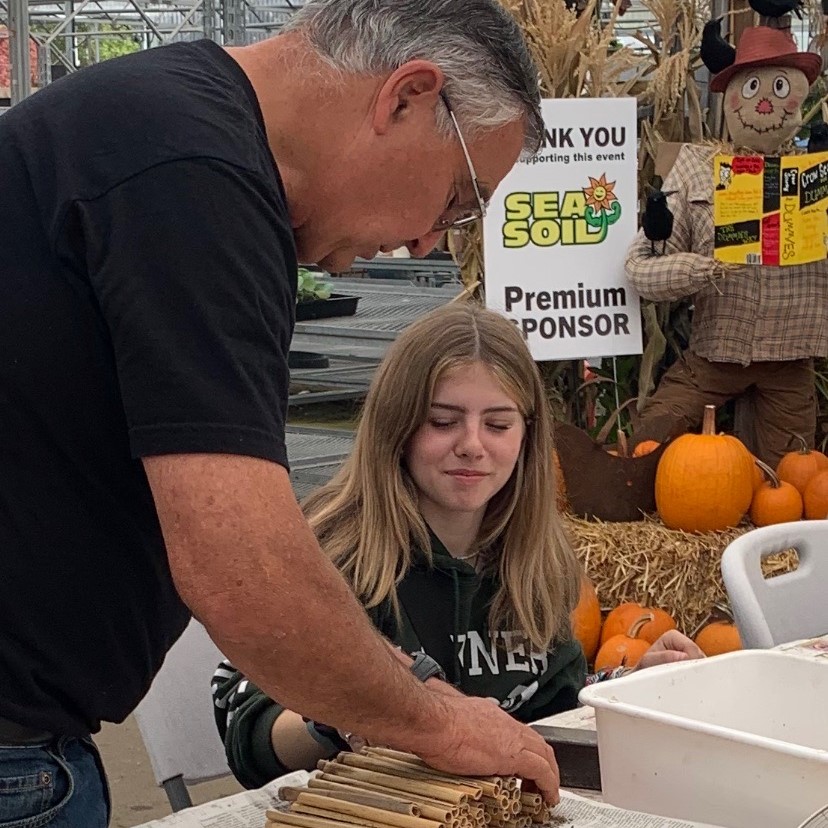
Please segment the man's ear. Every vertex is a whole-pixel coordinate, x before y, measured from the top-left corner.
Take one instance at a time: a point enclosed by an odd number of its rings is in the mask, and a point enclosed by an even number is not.
[[[425,60],[412,60],[393,71],[380,87],[375,100],[372,127],[377,134],[385,134],[393,125],[413,116],[431,113],[437,104],[444,82],[443,72],[436,64]]]

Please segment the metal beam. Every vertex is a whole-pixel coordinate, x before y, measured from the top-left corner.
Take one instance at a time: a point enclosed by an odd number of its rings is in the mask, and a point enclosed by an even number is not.
[[[244,0],[223,0],[223,36],[225,45],[235,45],[240,46],[246,44],[245,27],[245,7]]]
[[[31,70],[29,56],[29,13],[27,0],[9,0],[9,52],[10,56],[11,84],[10,97],[12,106],[31,94]]]

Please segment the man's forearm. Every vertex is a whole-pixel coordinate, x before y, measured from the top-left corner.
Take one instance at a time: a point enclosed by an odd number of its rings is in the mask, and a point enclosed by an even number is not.
[[[205,604],[202,619],[218,645],[239,669],[278,702],[318,721],[387,741],[396,728],[411,728],[420,722],[427,694],[406,668],[393,657],[337,571],[323,556],[311,537],[299,537],[290,549],[266,554],[260,569],[269,573],[264,579],[251,572],[250,577],[231,580],[235,587],[223,596],[230,613],[210,602]],[[213,573],[216,580],[234,579],[232,570]],[[241,608],[256,608],[253,613],[236,609]]]
[[[291,493],[285,470],[262,461],[243,458],[193,455],[145,460],[167,545],[171,569],[181,596],[230,660],[266,693],[284,705],[314,719],[393,745],[397,732],[438,727],[442,712],[438,695],[429,692],[395,659],[337,570],[321,552]]]

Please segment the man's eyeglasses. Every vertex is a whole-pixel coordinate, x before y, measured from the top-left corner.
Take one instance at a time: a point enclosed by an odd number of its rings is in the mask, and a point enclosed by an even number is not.
[[[487,205],[481,195],[478,178],[465,141],[459,127],[457,120],[445,94],[441,92],[440,97],[446,108],[451,119],[465,158],[476,198],[478,203],[477,208],[451,209],[442,215],[434,225],[434,231],[443,232],[451,228],[463,227],[483,218],[486,214]]]

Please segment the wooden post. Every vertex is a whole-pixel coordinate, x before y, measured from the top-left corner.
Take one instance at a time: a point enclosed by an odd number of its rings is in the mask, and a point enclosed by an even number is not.
[[[754,19],[755,15],[749,4],[748,0],[731,0],[731,10],[733,13],[733,30],[734,36],[732,43],[737,46],[743,32],[754,25]]]

